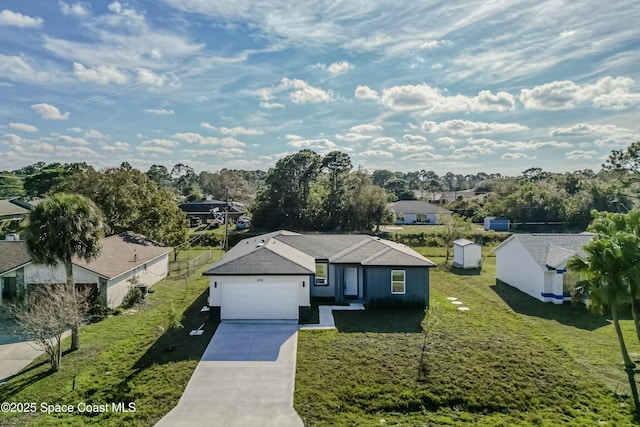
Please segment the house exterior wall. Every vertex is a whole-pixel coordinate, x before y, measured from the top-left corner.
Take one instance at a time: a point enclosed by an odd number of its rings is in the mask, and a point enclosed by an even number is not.
[[[520,242],[516,239],[512,239],[501,246],[495,251],[496,255],[496,278],[543,302],[548,302],[542,295],[545,288],[545,279],[543,269],[533,259]]]
[[[556,304],[562,304],[565,299],[563,296],[563,274],[554,270],[544,272],[544,292],[542,295],[542,300],[545,302],[552,302]],[[568,299],[571,300],[570,296]]]
[[[397,307],[412,307],[423,308],[429,305],[429,269],[426,267],[412,267],[366,266],[364,270],[365,281],[364,296],[365,303],[373,307],[380,306]],[[405,294],[392,294],[391,289],[391,270],[405,270]]]
[[[57,283],[66,283],[66,272],[63,264],[59,264],[55,266],[49,266],[31,263],[25,266],[25,284],[32,284]],[[76,283],[91,284],[97,284],[99,275],[95,273],[73,264],[73,270],[74,280]]]
[[[168,253],[158,258],[109,280],[107,283],[107,289],[106,302],[108,307],[115,308],[119,306],[123,303],[132,284],[131,281],[135,275],[137,281],[137,285],[145,285],[149,287],[163,279],[168,275]]]
[[[336,294],[336,270],[334,264],[329,264],[328,269],[327,276],[328,284],[324,286],[315,286],[315,279],[311,283],[310,295],[313,297],[334,297]]]
[[[397,220],[395,224],[414,224],[418,222],[418,213],[404,213],[404,219]],[[419,223],[424,225],[424,223],[431,224],[437,224],[437,213],[426,213],[426,220]]]

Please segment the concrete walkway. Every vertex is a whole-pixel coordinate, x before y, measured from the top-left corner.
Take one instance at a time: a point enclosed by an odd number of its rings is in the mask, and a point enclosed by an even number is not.
[[[319,306],[319,325],[302,325],[299,329],[303,330],[334,329],[336,328],[333,313],[334,310],[365,310],[363,304],[352,303],[348,306],[338,305],[325,305]]]
[[[303,423],[293,407],[298,325],[284,324],[249,323],[245,324],[221,323],[193,374],[177,406],[155,425],[162,427],[203,426],[245,427],[262,426],[302,427]]]

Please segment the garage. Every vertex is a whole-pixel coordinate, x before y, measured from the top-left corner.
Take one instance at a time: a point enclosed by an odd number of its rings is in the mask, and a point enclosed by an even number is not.
[[[267,278],[258,278],[251,282],[229,281],[220,284],[221,300],[221,320],[256,320],[260,319],[273,320],[297,320],[299,311],[299,289],[301,282],[287,278],[276,281],[272,281]]]

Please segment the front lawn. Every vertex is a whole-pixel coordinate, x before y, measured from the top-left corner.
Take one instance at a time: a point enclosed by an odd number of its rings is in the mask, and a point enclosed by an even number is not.
[[[121,314],[81,328],[81,347],[78,351],[64,355],[60,372],[51,373],[44,357],[39,358],[25,370],[0,388],[0,402],[29,402],[67,405],[90,404],[135,403],[135,412],[117,413],[112,411],[95,414],[75,412],[71,414],[0,414],[0,426],[50,426],[54,425],[77,426],[91,425],[110,426],[151,426],[176,405],[217,325],[209,320],[208,314],[199,311],[206,302],[208,278],[201,276],[201,269],[188,279],[164,280],[153,286],[154,294],[148,295],[145,303]],[[183,325],[172,341],[165,329],[168,309],[171,302],[179,313],[184,313]],[[205,334],[198,337],[189,336],[189,332],[204,323]],[[70,340],[66,339],[63,345],[64,350],[69,348]],[[168,351],[169,346],[175,346],[176,350]]]
[[[615,332],[606,318],[586,312],[583,307],[559,306],[541,303],[508,286],[495,282],[495,258],[486,258],[482,274],[461,275],[440,269],[431,270],[432,303],[435,315],[431,319],[419,310],[370,310],[363,312],[335,312],[337,331],[300,331],[298,343],[295,407],[307,425],[494,425],[498,426],[527,425],[631,425],[633,421],[625,376],[622,370]],[[623,323],[632,353],[638,352],[630,320]],[[458,310],[446,297],[457,297],[471,310],[466,313]]]

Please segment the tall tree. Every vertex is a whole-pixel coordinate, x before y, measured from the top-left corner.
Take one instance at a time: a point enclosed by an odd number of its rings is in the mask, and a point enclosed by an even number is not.
[[[352,165],[350,158],[347,154],[339,151],[332,151],[326,155],[322,160],[322,168],[327,171],[329,178],[329,191],[325,203],[325,212],[326,214],[325,227],[329,229],[335,228],[342,220],[341,215],[344,211],[344,207],[346,206],[345,189],[346,180],[351,169]]]
[[[101,249],[100,243],[105,231],[104,215],[92,201],[82,195],[58,193],[48,197],[34,208],[29,215],[29,223],[26,229],[26,242],[35,262],[52,266],[62,263],[65,269],[66,277],[66,285],[70,293],[75,291],[75,285],[72,261],[74,257],[89,261],[97,256]],[[71,350],[79,349],[79,317],[71,319],[72,329],[72,341]]]
[[[585,259],[576,257],[567,262],[567,268],[580,274],[583,278],[578,284],[578,294],[589,295],[588,306],[593,311],[602,312],[607,306],[611,313],[623,360],[634,402],[636,414],[640,412],[640,403],[635,378],[635,365],[631,359],[621,330],[619,313],[622,306],[629,302],[629,290],[622,274],[625,264],[623,252],[615,235],[608,231],[600,230],[584,248],[587,255]]]

